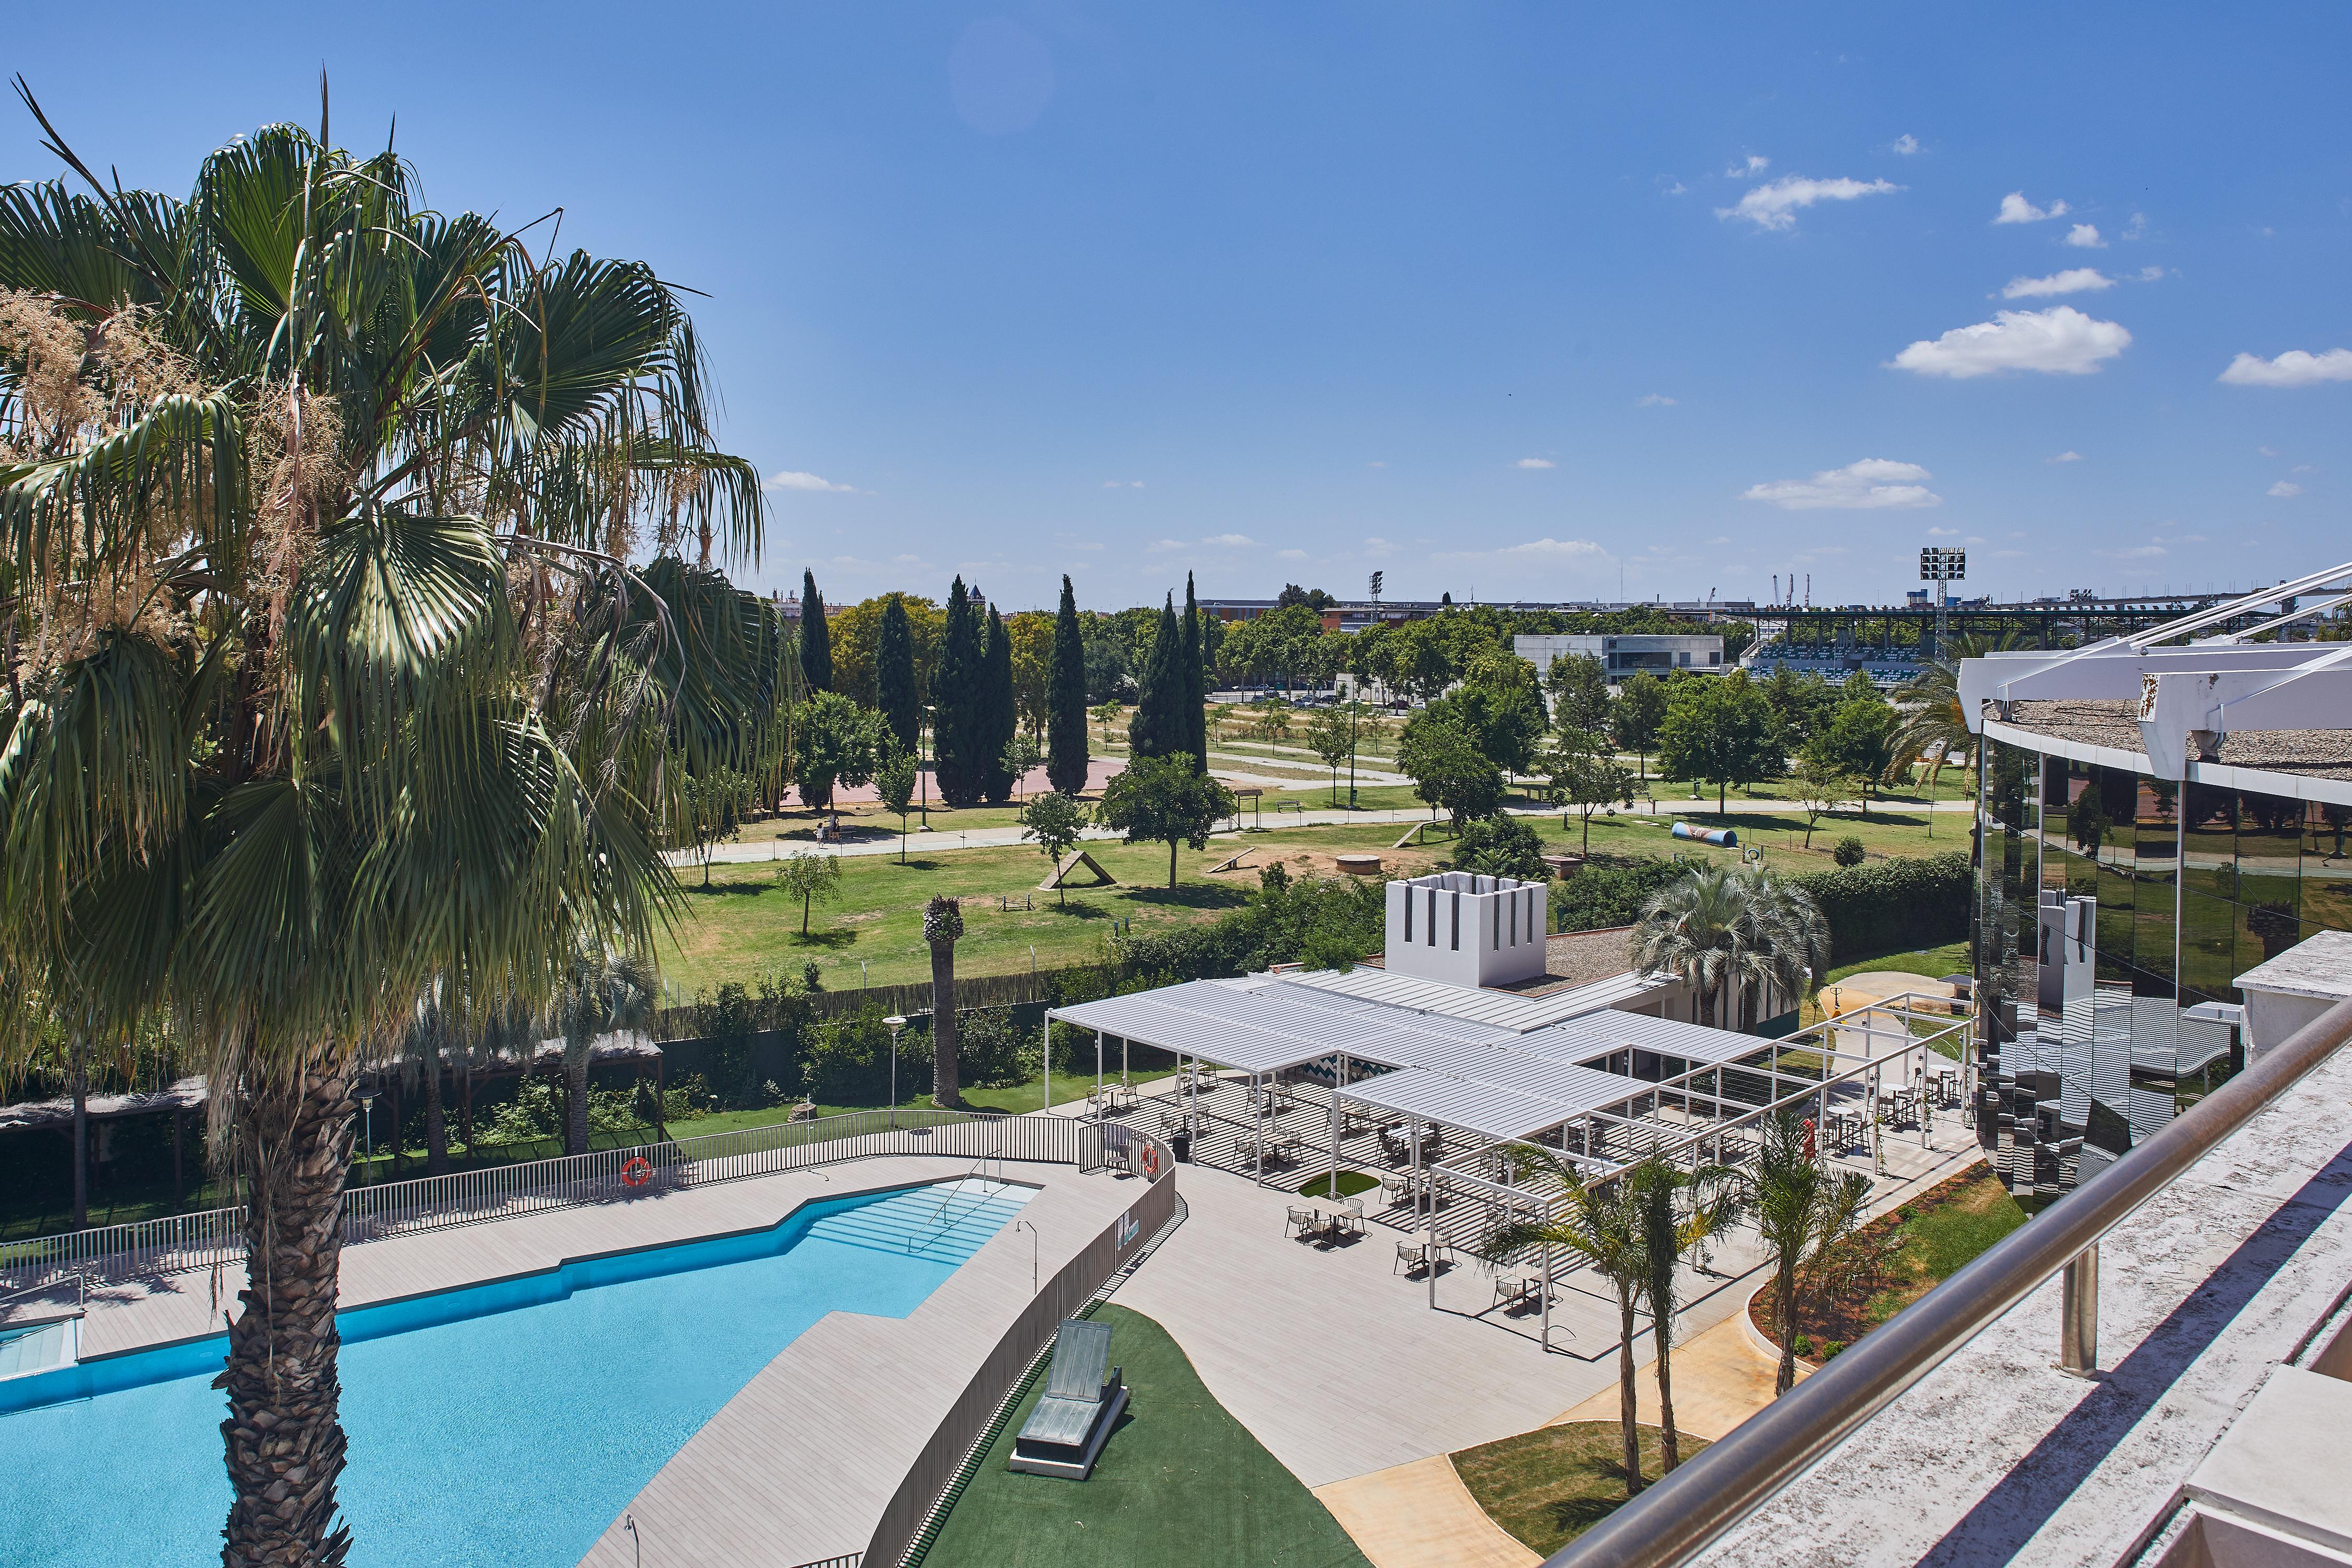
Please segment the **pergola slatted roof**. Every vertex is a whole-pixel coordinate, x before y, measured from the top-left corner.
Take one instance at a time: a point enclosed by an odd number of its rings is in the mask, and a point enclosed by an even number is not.
[[[1404,1069],[1340,1089],[1340,1098],[1402,1116],[1411,1116],[1498,1140],[1527,1140],[1570,1119],[1575,1112],[1563,1113],[1562,1102],[1498,1085],[1424,1069]],[[1630,1088],[1633,1080],[1617,1079]],[[1623,1097],[1612,1091],[1612,1101]]]

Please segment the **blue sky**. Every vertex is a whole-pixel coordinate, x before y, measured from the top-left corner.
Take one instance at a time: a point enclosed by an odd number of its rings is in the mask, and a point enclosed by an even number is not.
[[[779,478],[763,584],[814,565],[830,598],[900,586],[938,596],[959,570],[1011,607],[1047,603],[1065,570],[1094,606],[1152,600],[1192,569],[1205,595],[1265,596],[1290,579],[1354,595],[1379,567],[1393,597],[1769,597],[1774,574],[1810,574],[1816,604],[1899,599],[1924,543],[1968,543],[1972,591],[2147,590],[2272,581],[2343,557],[2352,480],[2352,156],[2340,96],[2348,15],[2336,5],[1811,6],[1790,20],[1746,7],[1309,4],[239,7],[236,27],[197,27],[132,0],[98,34],[71,8],[38,7],[13,22],[6,54],[89,162],[178,194],[211,146],[268,120],[314,118],[319,66],[331,72],[338,139],[375,145],[392,115],[436,206],[493,208],[517,223],[562,205],[565,242],[642,258],[698,290],[734,447]],[[0,112],[0,179],[50,175],[27,116]]]

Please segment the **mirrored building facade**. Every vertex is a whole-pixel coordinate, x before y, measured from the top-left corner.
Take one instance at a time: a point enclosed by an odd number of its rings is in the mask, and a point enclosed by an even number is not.
[[[1976,1096],[1979,1138],[2014,1191],[2054,1196],[2095,1173],[2243,1065],[2237,976],[2321,930],[2352,930],[2352,762],[2344,731],[2276,732],[2213,742],[2214,755],[2163,779],[2142,750],[2138,703],[2113,700],[2018,700],[1984,718],[1979,752],[1975,941],[1978,1013]]]

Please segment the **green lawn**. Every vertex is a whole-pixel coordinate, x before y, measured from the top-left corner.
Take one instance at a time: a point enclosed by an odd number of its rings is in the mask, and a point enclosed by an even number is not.
[[[1036,1389],[1021,1401],[948,1516],[924,1568],[1190,1568],[1227,1564],[1268,1568],[1369,1568],[1367,1561],[1321,1503],[1211,1396],[1182,1352],[1155,1321],[1108,1304],[1095,1315],[1114,1326],[1111,1360],[1123,1367],[1130,1402],[1089,1480],[1081,1482],[1015,1473],[1005,1468],[1013,1436],[1035,1404]]]
[[[1936,946],[1880,955],[1835,967],[1829,971],[1824,979],[1831,984],[1859,973],[1906,973],[1938,978],[1946,975],[1969,973],[1969,944],[1965,940]]]
[[[1609,1515],[1626,1500],[1622,1429],[1616,1422],[1580,1422],[1542,1428],[1454,1454],[1451,1458],[1466,1489],[1493,1521],[1533,1551],[1549,1556]],[[1639,1428],[1644,1480],[1656,1481],[1664,1467],[1658,1428]],[[1685,1432],[1679,1436],[1680,1458],[1686,1461],[1709,1445]]]

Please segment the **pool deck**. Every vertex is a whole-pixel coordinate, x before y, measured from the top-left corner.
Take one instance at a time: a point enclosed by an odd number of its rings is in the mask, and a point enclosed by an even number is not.
[[[890,1497],[954,1399],[1031,1298],[1031,1236],[1007,1225],[904,1320],[832,1312],[791,1343],[674,1456],[628,1506],[647,1558],[669,1563],[761,1563],[783,1568],[862,1550]],[[347,1309],[556,1268],[568,1259],[772,1226],[804,1203],[972,1174],[972,1161],[897,1155],[371,1242],[343,1251],[339,1301]],[[244,1282],[241,1265],[153,1277],[93,1290],[83,1327],[83,1356],[111,1354],[218,1332]],[[1062,1165],[1006,1161],[1003,1179],[1038,1188],[1020,1217],[1036,1227],[1040,1277],[1049,1277],[1141,1195],[1141,1182]],[[638,1551],[616,1517],[583,1562],[634,1567]],[[39,1317],[58,1305],[37,1299],[15,1305],[14,1316]]]

